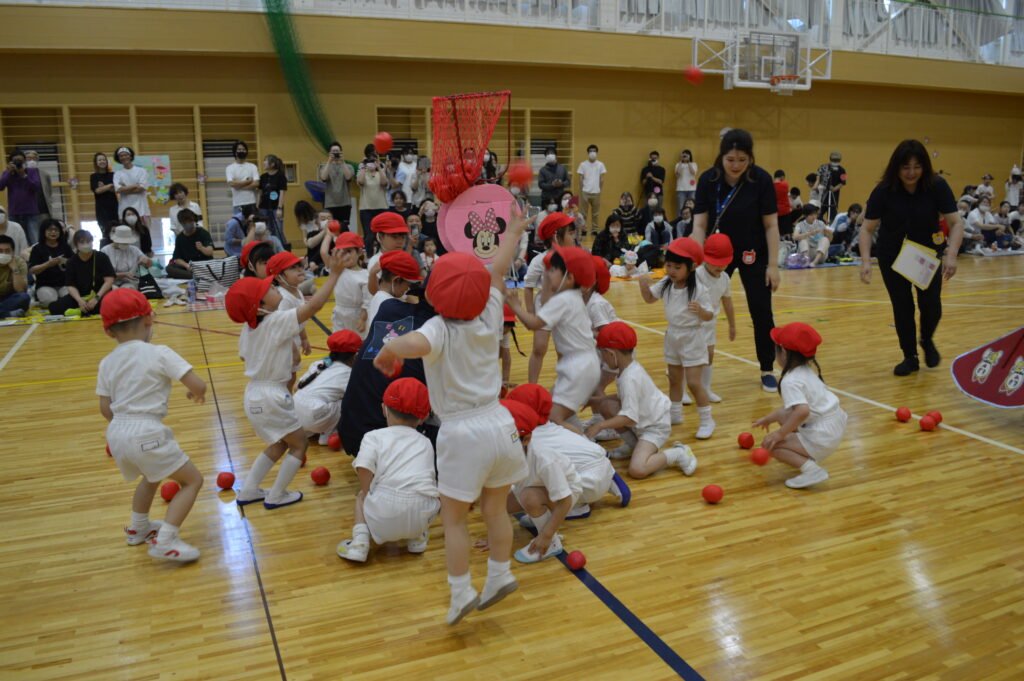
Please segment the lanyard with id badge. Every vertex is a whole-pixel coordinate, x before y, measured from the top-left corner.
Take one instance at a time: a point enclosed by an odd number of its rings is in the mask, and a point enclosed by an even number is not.
[[[720,232],[720,224],[723,214],[729,207],[737,195],[744,184],[744,180],[742,178],[729,192],[724,199],[720,199],[721,189],[721,184],[716,184],[716,219],[711,231],[712,234]],[[752,265],[756,260],[756,250],[743,251],[742,258],[743,265]]]

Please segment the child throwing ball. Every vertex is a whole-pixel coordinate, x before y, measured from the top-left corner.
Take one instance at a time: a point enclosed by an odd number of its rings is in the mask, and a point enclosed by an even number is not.
[[[776,361],[782,370],[778,389],[784,406],[753,423],[767,430],[771,424],[778,423],[782,427],[767,434],[761,445],[777,459],[800,470],[800,474],[786,481],[788,487],[797,489],[809,487],[827,480],[830,475],[820,464],[836,450],[841,443],[847,424],[847,414],[840,406],[838,398],[825,386],[815,355],[822,338],[811,326],[800,322],[794,322],[771,330],[771,338],[776,344]]]

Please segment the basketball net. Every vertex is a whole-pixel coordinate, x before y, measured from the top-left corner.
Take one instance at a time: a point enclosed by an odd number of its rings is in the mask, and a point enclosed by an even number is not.
[[[450,203],[460,194],[480,180],[484,153],[487,149],[502,111],[511,98],[511,92],[507,90],[498,92],[464,94],[433,98],[432,115],[432,148],[430,188],[436,197],[443,203]],[[511,149],[511,112],[508,117],[509,127],[508,140]]]

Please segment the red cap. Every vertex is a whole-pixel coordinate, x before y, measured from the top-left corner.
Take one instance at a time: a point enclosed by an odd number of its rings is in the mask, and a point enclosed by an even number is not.
[[[356,333],[347,329],[345,329],[331,334],[327,340],[327,345],[330,352],[335,353],[353,353],[358,351],[362,344],[362,338]]]
[[[408,281],[421,281],[422,279],[420,268],[415,258],[404,250],[396,250],[384,253],[379,260],[381,269],[390,272],[394,275]]]
[[[266,270],[268,276],[275,277],[279,275],[294,265],[301,263],[301,259],[294,254],[288,251],[283,251],[274,255],[267,261]]]
[[[602,348],[620,350],[634,350],[637,344],[637,336],[635,330],[623,321],[614,321],[601,328],[596,339],[597,348]]]
[[[430,414],[430,407],[428,390],[424,384],[415,378],[408,377],[397,379],[389,384],[383,395],[383,404],[397,412],[411,415],[419,419],[424,419]]]
[[[550,269],[550,263],[554,253],[560,255],[564,261],[567,273],[573,275],[576,284],[581,288],[589,288],[595,284],[596,276],[594,268],[593,256],[584,249],[577,247],[554,248],[546,254],[543,261],[546,267]]]
[[[478,317],[484,310],[490,295],[491,275],[477,258],[465,253],[446,253],[437,260],[431,271],[426,291],[427,299],[436,312],[446,318],[468,320]]]
[[[574,217],[560,212],[554,212],[545,217],[537,229],[537,237],[542,241],[546,241],[552,238],[558,230],[569,225],[574,223]]]
[[[505,304],[503,310],[504,323],[513,323],[517,320],[514,312],[511,307],[507,304]]]
[[[673,240],[666,249],[673,254],[691,259],[695,266],[699,266],[703,261],[703,251],[700,245],[694,239],[687,237],[681,237]]]
[[[716,267],[726,267],[733,261],[734,251],[730,238],[725,233],[714,233],[705,240],[703,249],[704,261]]]
[[[611,277],[609,268],[605,260],[600,256],[593,255],[592,258],[594,264],[595,276],[595,289],[599,294],[603,295],[609,290]]]
[[[531,434],[535,428],[539,425],[540,418],[536,412],[529,406],[523,402],[507,399],[499,402],[513,416],[518,433],[522,437]]]
[[[103,298],[101,309],[101,313],[104,329],[108,329],[115,324],[137,318],[147,316],[153,313],[152,306],[143,294],[134,289],[120,288],[112,291]]]
[[[524,403],[536,412],[539,419],[538,425],[543,425],[548,422],[552,406],[552,398],[550,392],[541,385],[528,383],[519,385],[507,394],[505,399]]]
[[[821,344],[822,338],[818,332],[808,324],[800,322],[793,322],[780,327],[773,328],[770,333],[771,339],[777,344],[789,351],[798,352],[802,355],[809,358],[815,356],[817,347]]]
[[[252,250],[259,244],[264,242],[258,241],[252,241],[242,247],[241,253],[239,259],[243,268],[248,268],[248,261]]]
[[[335,248],[340,249],[356,248],[361,249],[365,247],[365,243],[361,236],[352,232],[343,232],[335,239]]]
[[[403,233],[408,234],[410,230],[402,216],[397,213],[391,212],[385,212],[379,214],[372,219],[370,227],[372,232],[376,233],[395,234]]]
[[[231,286],[225,298],[225,308],[231,320],[237,323],[246,323],[252,328],[256,328],[258,312],[261,301],[271,287],[274,279],[269,276],[265,278],[249,277],[243,278]]]

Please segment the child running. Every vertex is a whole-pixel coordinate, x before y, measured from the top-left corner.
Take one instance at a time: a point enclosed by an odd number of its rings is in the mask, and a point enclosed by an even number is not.
[[[291,374],[293,340],[304,323],[323,307],[332,291],[342,270],[342,253],[337,251],[324,260],[330,271],[326,284],[298,309],[279,310],[282,297],[271,278],[245,277],[229,288],[224,307],[232,321],[246,325],[250,331],[240,338],[240,354],[245,363],[245,374],[250,380],[245,392],[244,407],[255,433],[269,445],[254,461],[236,498],[237,505],[244,506],[261,500],[268,511],[301,502],[303,493],[286,491],[287,486],[303,463],[308,442],[295,411],[293,398],[286,386]],[[268,491],[259,488],[259,484],[285,452],[290,452],[284,459],[272,488]]]
[[[106,334],[117,341],[117,347],[100,362],[97,381],[100,411],[109,423],[106,434],[109,451],[125,480],[130,482],[143,475],[133,495],[130,523],[125,529],[127,545],[134,546],[149,542],[149,556],[159,560],[190,562],[199,559],[200,551],[180,539],[179,530],[193,505],[203,482],[202,475],[177,443],[171,430],[161,422],[167,414],[172,381],[180,381],[188,390],[187,397],[197,404],[204,404],[206,385],[182,357],[166,346],[152,344],[153,316],[150,302],[138,290],[123,288],[112,291],[103,300],[101,315]],[[180,483],[180,490],[170,502],[163,522],[149,520],[149,512],[158,486],[165,477]]]
[[[779,382],[779,392],[784,400],[781,408],[757,420],[753,424],[767,430],[772,423],[778,423],[781,427],[765,436],[762,444],[777,460],[799,469],[800,474],[786,481],[785,486],[796,489],[807,488],[825,481],[830,475],[820,464],[836,450],[841,443],[847,424],[847,414],[840,406],[839,400],[824,384],[815,355],[823,339],[812,326],[799,322],[794,322],[771,330],[771,338],[776,344],[776,362],[782,370]]]
[[[371,431],[364,436],[357,458],[352,463],[358,475],[360,486],[355,505],[355,520],[352,537],[337,544],[337,554],[342,558],[355,562],[366,562],[372,540],[376,545],[403,540],[410,553],[421,554],[427,549],[429,525],[437,515],[440,507],[434,467],[434,450],[429,439],[415,430],[430,414],[428,389],[416,378],[399,378],[388,385],[384,393],[382,406],[387,418],[388,427]]]
[[[332,334],[326,339],[330,356],[313,364],[298,383],[298,389],[294,394],[295,410],[301,427],[308,432],[319,434],[319,444],[326,446],[330,433],[336,431],[341,415],[341,406],[357,353],[362,345],[362,340],[356,332],[345,329]]]
[[[711,403],[720,403],[723,399],[711,390],[712,366],[717,336],[717,319],[720,309],[724,309],[728,321],[730,342],[735,340],[736,334],[735,312],[731,297],[731,277],[724,271],[732,262],[734,254],[730,238],[724,233],[716,233],[709,236],[704,243],[704,261],[697,271],[697,281],[707,290],[713,309],[713,318],[701,325],[708,352],[708,363],[703,368],[701,376],[703,386]]]

